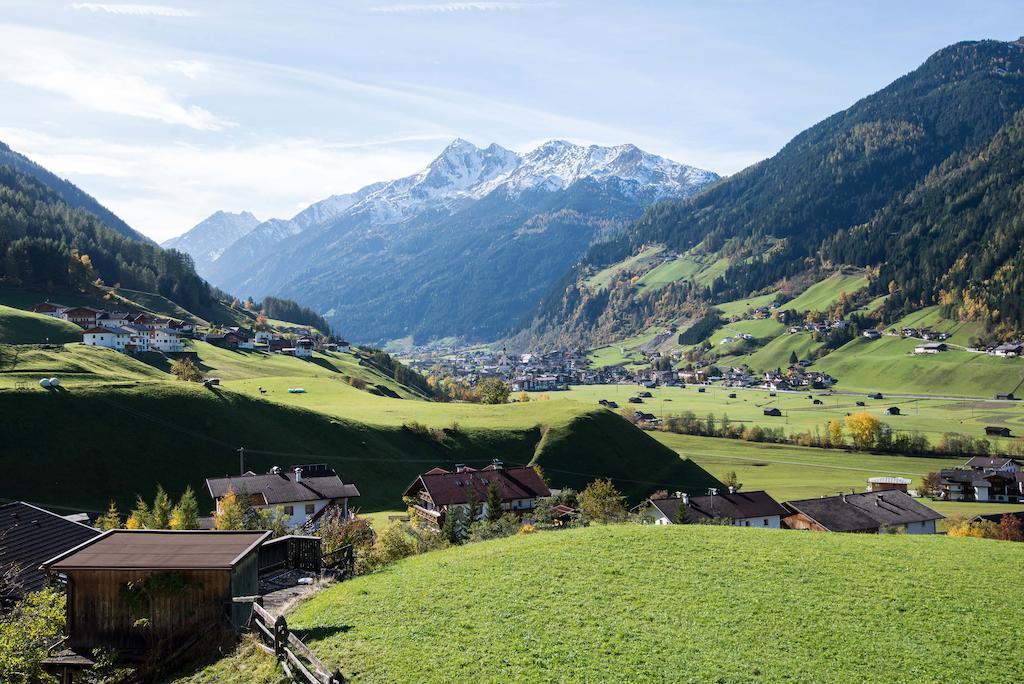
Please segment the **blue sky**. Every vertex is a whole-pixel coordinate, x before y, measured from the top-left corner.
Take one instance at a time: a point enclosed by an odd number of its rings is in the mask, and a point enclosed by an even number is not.
[[[289,217],[314,200],[419,170],[454,137],[523,151],[552,137],[597,144],[634,143],[657,154],[726,174],[773,154],[796,133],[916,67],[934,51],[955,41],[981,38],[1014,39],[1024,32],[1024,2],[762,2],[734,0],[699,2],[605,2],[585,0],[384,0],[261,2],[160,0],[156,2],[0,2],[0,139],[84,188],[144,233],[161,240],[180,233],[217,209],[253,211],[259,218]]]

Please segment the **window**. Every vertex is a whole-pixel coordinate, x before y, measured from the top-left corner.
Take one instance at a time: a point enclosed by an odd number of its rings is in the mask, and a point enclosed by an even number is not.
[[[307,515],[311,515],[315,512],[315,508],[314,504],[306,504],[305,507],[305,514]]]
[[[769,521],[766,517],[764,520],[763,518],[763,526],[769,526]]]
[[[285,515],[292,516],[294,512],[294,506],[290,505],[287,505],[283,507],[283,511]]]
[[[744,521],[744,526],[750,526],[750,522],[751,521],[748,520]]]

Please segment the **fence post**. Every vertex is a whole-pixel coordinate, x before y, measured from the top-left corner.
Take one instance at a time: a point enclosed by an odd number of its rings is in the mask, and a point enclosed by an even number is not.
[[[284,616],[280,616],[275,620],[274,627],[274,651],[277,658],[282,659],[286,657],[285,652],[288,642],[288,636],[289,632],[286,620]]]

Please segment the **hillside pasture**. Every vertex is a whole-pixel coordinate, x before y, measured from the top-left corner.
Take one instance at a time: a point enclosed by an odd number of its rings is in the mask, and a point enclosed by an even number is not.
[[[944,432],[955,432],[984,438],[987,425],[1010,427],[1014,438],[1024,435],[1024,403],[1011,401],[903,398],[871,399],[864,395],[831,394],[821,391],[797,392],[777,392],[775,396],[763,389],[732,389],[708,385],[701,394],[696,384],[683,387],[661,387],[651,390],[653,396],[639,405],[628,404],[626,400],[644,389],[636,385],[577,385],[558,395],[561,399],[596,405],[601,398],[615,401],[621,406],[650,412],[659,417],[669,417],[690,410],[702,419],[712,412],[719,421],[725,414],[735,424],[783,428],[786,433],[818,429],[823,432],[830,420],[843,421],[847,414],[864,411],[877,417],[897,431],[923,433],[935,444]],[[763,409],[776,406],[784,414],[780,417],[764,416]],[[900,407],[902,416],[887,416],[883,411],[892,406]],[[1007,446],[994,439],[995,448]],[[865,407],[856,406],[856,401],[864,401]],[[813,404],[814,398],[823,401],[820,405]]]
[[[301,606],[288,621],[324,660],[358,682],[453,681],[833,681],[898,682],[945,681],[951,672],[968,672],[974,681],[1003,681],[1006,663],[1024,659],[1022,642],[1004,639],[1016,626],[1014,611],[991,609],[1007,599],[999,583],[977,583],[978,576],[1015,577],[1024,558],[1024,545],[977,539],[891,535],[839,535],[725,527],[618,525],[521,536],[439,551],[407,559],[383,571],[330,587]],[[976,599],[966,603],[948,600],[967,585]],[[996,640],[1004,644],[1001,659],[992,659],[986,648]],[[501,600],[489,600],[496,586],[503,588]]]
[[[609,287],[613,279],[620,273],[624,271],[636,271],[647,268],[658,260],[666,248],[662,245],[655,245],[645,248],[636,254],[630,256],[623,260],[602,269],[585,280],[585,285],[592,290],[600,290]]]
[[[798,311],[826,311],[836,303],[843,292],[850,296],[868,286],[868,278],[862,274],[852,274],[839,272],[832,275],[812,285],[794,299],[783,304],[780,308]]]
[[[0,344],[57,344],[80,341],[82,329],[75,324],[64,320],[2,305],[0,305]]]

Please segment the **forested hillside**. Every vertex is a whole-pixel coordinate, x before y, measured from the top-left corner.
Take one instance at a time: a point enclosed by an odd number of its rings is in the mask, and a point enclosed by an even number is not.
[[[151,242],[130,238],[108,227],[91,211],[70,206],[53,190],[34,178],[19,172],[10,166],[0,165],[0,277],[17,285],[49,289],[72,288],[85,289],[98,281],[159,294],[188,309],[203,309],[212,303],[214,294],[209,285],[195,273],[190,256],[171,250],[163,250]]]
[[[0,165],[10,167],[22,174],[30,176],[49,188],[64,202],[71,207],[84,209],[94,214],[109,228],[129,238],[149,243],[151,240],[129,226],[121,219],[95,199],[70,182],[59,177],[0,142]]]
[[[870,286],[875,293],[893,292],[890,317],[928,304],[947,303],[962,317],[980,317],[1007,330],[1024,328],[1024,310],[1010,296],[1018,282],[1012,274],[1018,261],[1019,187],[1024,170],[1013,147],[1020,125],[1016,117],[1024,105],[1024,43],[983,41],[961,43],[939,51],[913,72],[798,135],[775,156],[718,183],[687,201],[657,204],[618,239],[593,247],[581,264],[548,295],[531,324],[536,335],[567,327],[575,335],[591,335],[599,328],[631,333],[661,312],[677,316],[700,310],[693,301],[718,302],[776,288],[786,280],[825,271],[841,263],[878,268]],[[586,286],[585,277],[652,244],[664,245],[670,252],[728,259],[728,268],[708,283],[691,280],[654,292],[613,282],[606,292]]]

